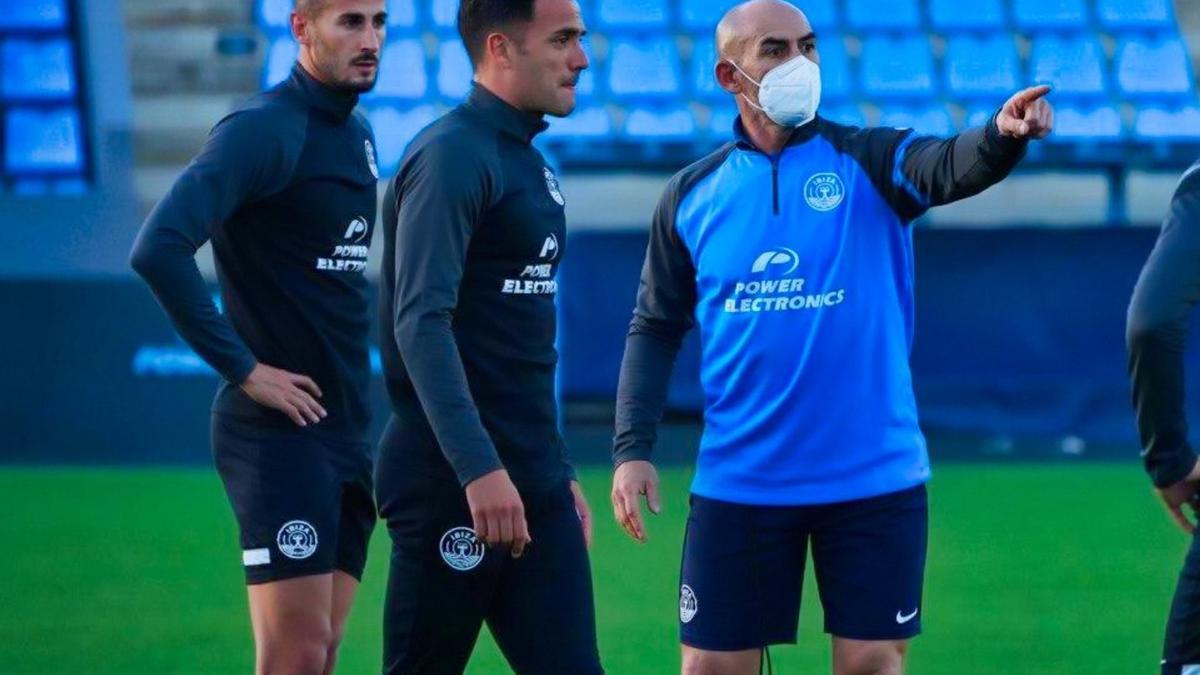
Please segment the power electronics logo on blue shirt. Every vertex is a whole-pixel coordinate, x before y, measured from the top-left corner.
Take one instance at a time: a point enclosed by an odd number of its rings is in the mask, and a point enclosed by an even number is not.
[[[823,212],[832,210],[841,204],[845,195],[845,186],[838,174],[827,172],[813,174],[806,182],[804,186],[804,196],[808,205],[815,210]]]
[[[841,304],[845,299],[845,289],[808,293],[806,278],[788,276],[797,270],[801,260],[795,250],[785,247],[776,247],[758,255],[751,266],[751,272],[756,278],[735,282],[733,293],[723,301],[725,313],[753,313],[796,310],[817,309]],[[784,278],[771,278],[777,272]]]

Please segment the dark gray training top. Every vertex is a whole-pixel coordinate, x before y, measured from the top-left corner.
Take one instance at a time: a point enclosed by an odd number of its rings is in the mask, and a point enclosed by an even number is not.
[[[1138,280],[1128,312],[1127,343],[1134,402],[1146,469],[1157,487],[1165,487],[1182,480],[1196,463],[1196,454],[1187,441],[1187,424],[1184,406],[1184,356],[1190,311],[1200,298],[1200,162],[1185,173],[1176,190],[1157,242]]]
[[[354,439],[364,437],[368,423],[369,343],[368,285],[364,273],[375,217],[378,175],[370,126],[363,116],[354,112],[358,96],[322,86],[297,65],[287,81],[256,97],[215,125],[204,147],[149,216],[134,245],[130,264],[148,283],[185,341],[224,378],[213,409],[264,424],[295,426],[283,413],[256,404],[239,387],[257,362],[310,376],[323,391],[322,405],[330,415],[312,429]],[[225,315],[213,303],[193,257],[196,251],[211,237]]]
[[[530,140],[547,127],[541,116],[521,112],[477,84],[467,101],[422,131],[409,146],[384,199],[385,260],[395,264],[381,286],[382,357],[389,393],[405,446],[381,451],[405,453],[404,460],[465,484],[491,471],[504,467],[521,490],[546,488],[572,474],[558,426],[555,396],[556,274],[566,246],[564,203],[556,178]]]

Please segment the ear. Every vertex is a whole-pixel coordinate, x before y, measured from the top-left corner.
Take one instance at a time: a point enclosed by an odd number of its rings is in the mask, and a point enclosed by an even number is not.
[[[743,79],[733,65],[727,61],[719,61],[714,68],[714,74],[720,87],[731,94],[738,95],[743,93]]]
[[[502,69],[506,69],[510,67],[512,63],[512,50],[514,46],[509,38],[501,33],[496,32],[488,35],[485,42],[485,51],[487,58],[491,60],[495,63]]]
[[[307,46],[312,42],[308,34],[311,23],[308,16],[301,12],[292,11],[290,17],[290,24],[292,35],[301,45]]]

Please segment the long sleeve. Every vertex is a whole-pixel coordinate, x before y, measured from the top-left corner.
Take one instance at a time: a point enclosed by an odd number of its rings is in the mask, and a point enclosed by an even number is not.
[[[225,379],[239,385],[257,364],[254,355],[215,306],[194,259],[196,251],[210,239],[216,227],[223,223],[245,202],[268,194],[286,183],[292,164],[279,133],[270,131],[272,122],[261,110],[242,111],[224,119],[214,129],[202,149],[147,218],[136,239],[130,255],[130,265],[145,280],[184,341]]]
[[[1028,142],[1002,136],[993,118],[987,125],[970,129],[946,139],[918,135],[908,130],[882,128],[869,130],[868,151],[873,177],[897,212],[908,221],[914,219],[932,207],[946,204],[975,195],[1006,178],[1024,156]]]
[[[689,253],[675,230],[675,214],[680,197],[679,180],[673,180],[667,187],[655,213],[640,281],[636,307],[628,334],[619,377],[615,417],[616,425],[613,454],[614,466],[633,460],[649,460],[656,438],[656,429],[664,410],[671,373],[685,334],[693,325],[697,294],[694,267]]]
[[[503,466],[472,397],[452,327],[452,319],[457,303],[468,247],[479,218],[496,189],[496,173],[480,154],[483,150],[461,139],[448,139],[424,147],[397,179],[397,203],[384,206],[396,209],[394,331],[396,345],[442,451],[463,486]]]
[[[1184,354],[1191,310],[1200,298],[1200,170],[1194,168],[1180,183],[1156,244],[1137,282],[1128,312],[1127,329],[1128,366],[1133,388],[1133,399],[1146,469],[1157,487],[1167,487],[1184,478],[1198,459],[1188,442],[1184,400]]]

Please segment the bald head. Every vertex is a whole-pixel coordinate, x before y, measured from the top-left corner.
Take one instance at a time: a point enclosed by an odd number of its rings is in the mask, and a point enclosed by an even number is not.
[[[331,0],[295,0],[295,11],[310,18],[316,18],[327,6]]]
[[[806,16],[795,6],[782,0],[749,0],[730,9],[719,22],[716,29],[716,42],[718,57],[723,60],[741,61],[747,47],[755,44],[764,37],[773,34],[783,37],[797,38],[813,33]]]

